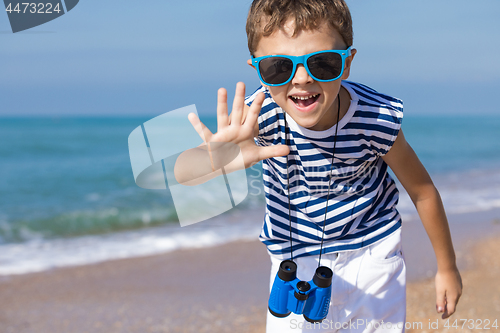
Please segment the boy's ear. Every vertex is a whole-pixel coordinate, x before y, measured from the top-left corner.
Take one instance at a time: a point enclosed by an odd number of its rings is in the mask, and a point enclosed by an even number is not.
[[[254,65],[253,66],[252,61],[253,60],[249,59],[247,60],[247,64],[254,68],[255,69],[256,69]]]
[[[357,51],[356,49],[352,49],[351,51],[351,55],[345,60],[345,66],[344,71],[342,76],[342,80],[347,80],[350,74],[350,70],[352,61]]]

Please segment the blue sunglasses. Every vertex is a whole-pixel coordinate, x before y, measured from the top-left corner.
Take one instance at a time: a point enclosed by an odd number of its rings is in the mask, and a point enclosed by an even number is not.
[[[272,86],[279,86],[287,84],[292,79],[295,74],[296,70],[298,64],[303,64],[310,77],[317,81],[323,82],[334,81],[341,77],[344,71],[345,59],[351,55],[351,46],[346,50],[326,50],[312,53],[301,56],[273,55],[264,56],[256,58],[252,56],[252,63],[257,69],[260,80],[267,85]]]

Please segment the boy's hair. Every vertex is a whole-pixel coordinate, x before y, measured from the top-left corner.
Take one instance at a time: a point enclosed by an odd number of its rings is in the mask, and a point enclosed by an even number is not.
[[[260,38],[269,36],[277,30],[282,29],[284,25],[288,20],[293,19],[295,23],[294,31],[292,36],[303,30],[311,30],[319,28],[323,23],[327,23],[339,32],[348,48],[352,46],[353,40],[352,20],[347,4],[342,0],[254,0],[250,8],[246,25],[246,30],[248,41],[248,47],[251,54],[254,55]]]

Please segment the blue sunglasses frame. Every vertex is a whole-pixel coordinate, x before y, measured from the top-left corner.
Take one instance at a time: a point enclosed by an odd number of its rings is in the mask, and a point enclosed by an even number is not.
[[[315,52],[300,56],[276,55],[271,55],[259,57],[254,57],[252,54],[252,64],[256,67],[260,80],[267,85],[272,86],[280,86],[289,83],[296,73],[296,69],[298,64],[302,64],[305,68],[309,76],[313,78],[314,80],[322,82],[326,82],[335,81],[343,75],[345,64],[345,59],[351,55],[351,46],[347,50],[326,50]],[[332,79],[326,80],[319,79],[314,76],[310,71],[307,65],[307,61],[310,57],[321,53],[336,53],[340,55],[342,60],[342,70],[338,76]],[[279,57],[288,59],[292,61],[293,65],[292,73],[291,74],[287,81],[279,84],[271,84],[266,82],[262,77],[260,71],[259,65],[262,60],[275,57]]]

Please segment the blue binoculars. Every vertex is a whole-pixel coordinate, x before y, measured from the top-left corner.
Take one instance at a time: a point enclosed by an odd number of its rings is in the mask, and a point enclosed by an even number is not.
[[[333,273],[330,268],[323,266],[317,268],[312,280],[308,282],[299,280],[296,276],[297,267],[296,263],[291,260],[286,260],[281,262],[279,269],[274,281],[270,295],[268,306],[271,314],[277,317],[287,317],[292,312],[296,314],[302,314],[307,321],[313,323],[318,323],[323,321],[327,317],[331,295],[331,284]]]

